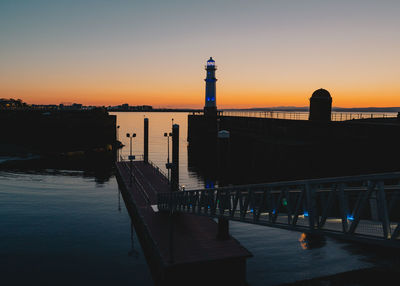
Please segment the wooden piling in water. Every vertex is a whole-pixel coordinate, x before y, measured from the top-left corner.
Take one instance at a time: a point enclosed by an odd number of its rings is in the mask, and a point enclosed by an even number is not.
[[[144,162],[148,162],[149,143],[149,122],[148,118],[144,118],[144,158]]]

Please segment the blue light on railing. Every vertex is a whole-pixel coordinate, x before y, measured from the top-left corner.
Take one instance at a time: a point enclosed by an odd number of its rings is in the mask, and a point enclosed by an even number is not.
[[[354,216],[352,214],[348,214],[347,216],[347,220],[353,221],[354,220]]]
[[[250,209],[250,212],[253,213],[253,209]]]
[[[274,208],[272,211],[272,214],[275,214],[276,212],[276,210]]]
[[[215,186],[213,181],[209,181],[207,180],[205,184],[205,188],[207,189],[214,188],[214,186]]]
[[[310,216],[309,215],[308,211],[304,211],[303,215],[306,217]]]

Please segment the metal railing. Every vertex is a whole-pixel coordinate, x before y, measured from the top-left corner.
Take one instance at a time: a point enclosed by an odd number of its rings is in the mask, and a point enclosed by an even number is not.
[[[219,116],[230,116],[245,117],[268,118],[274,119],[297,120],[309,120],[309,112],[281,111],[219,111]],[[389,118],[395,118],[397,114],[374,112],[370,113],[366,112],[355,113],[345,112],[331,112],[331,121],[343,121],[359,119],[366,119]]]
[[[318,232],[328,234],[344,236],[354,239],[383,240],[397,243],[400,232],[400,172],[392,173],[295,181],[205,189],[191,190],[158,195],[158,210],[167,211],[183,212],[212,217],[225,217],[232,220],[301,231]]]
[[[142,184],[141,184],[139,180],[134,177],[132,177],[132,182],[138,185],[140,192],[145,200],[147,202],[145,203],[150,203],[150,199],[149,196],[146,191]],[[123,165],[129,173],[129,174],[133,176],[133,170],[128,166],[128,162],[126,162]],[[136,168],[138,174],[138,171],[135,165],[133,163],[132,166],[134,168]]]
[[[168,175],[163,171],[154,163],[150,160],[148,160],[148,163],[154,168],[155,172],[158,172],[164,179],[168,181],[168,185],[169,184],[168,177]]]
[[[172,183],[168,180],[168,175],[160,168],[154,163],[152,161],[148,160],[148,163],[154,168],[155,172],[158,172],[167,182],[168,184]],[[185,191],[185,187],[181,185],[178,186],[179,190],[180,191]]]
[[[120,162],[127,162],[131,161],[129,159],[129,155],[124,155],[120,154],[119,159]],[[135,156],[135,160],[132,161],[139,161],[137,160],[143,161],[144,159],[144,155],[142,154],[132,154]]]
[[[160,174],[162,178],[166,180],[169,185],[170,183],[170,181],[168,179],[168,175],[159,167],[153,162],[150,160],[148,160],[148,163],[153,167],[154,171]],[[129,158],[128,160],[128,155],[125,156],[121,155],[120,154],[119,161],[122,162],[130,162]],[[137,155],[135,153],[135,160],[133,161],[142,161],[144,160],[144,156],[143,154]],[[179,190],[180,191],[185,191],[185,187],[181,185],[178,186]]]

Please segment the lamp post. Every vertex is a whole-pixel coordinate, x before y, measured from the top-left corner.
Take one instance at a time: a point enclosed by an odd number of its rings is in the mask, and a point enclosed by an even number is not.
[[[170,193],[169,206],[170,212],[169,216],[170,232],[169,238],[170,258],[170,263],[173,263],[174,259],[174,255],[173,246],[174,246],[173,239],[173,215],[175,204],[172,200],[173,200],[173,192],[178,191],[179,183],[179,125],[175,124],[172,127],[172,153],[171,176]]]
[[[166,165],[168,177],[168,184],[170,180],[170,172],[171,166],[170,159],[170,155],[168,154],[170,154],[169,150],[170,152],[169,142],[169,138],[172,137],[172,133],[169,133],[165,132],[164,135],[164,137],[167,137],[167,152],[168,156],[167,157],[167,161]]]
[[[130,154],[128,158],[129,158],[130,162],[130,185],[132,185],[133,173],[132,174],[133,165],[133,161],[135,158],[134,154],[133,156],[132,153],[132,140],[135,136],[136,138],[136,133],[132,133],[132,135],[131,136],[128,132],[126,135],[130,140]]]

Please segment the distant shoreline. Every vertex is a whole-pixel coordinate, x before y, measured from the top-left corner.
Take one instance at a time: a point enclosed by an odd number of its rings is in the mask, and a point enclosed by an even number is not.
[[[107,109],[108,112],[146,112],[146,113],[149,112],[201,112],[204,110],[202,109],[160,109],[142,110],[134,110],[116,109]]]
[[[285,107],[286,106],[282,107],[260,108],[235,109],[222,109],[220,110],[227,111],[240,111],[257,112],[268,111],[266,112],[272,111],[276,111],[299,112],[308,112],[310,108],[306,107],[293,107],[289,106]],[[332,111],[337,112],[400,112],[400,107],[378,107],[352,108],[332,107]]]
[[[67,109],[45,108],[46,107],[38,108],[25,108],[27,107],[19,109],[5,109],[0,108],[0,112],[3,111],[7,111],[18,110],[44,112],[61,112],[65,111],[70,112],[86,111],[96,109],[101,109],[105,110],[109,112],[175,112],[186,112],[190,113],[195,112],[203,112],[203,109],[177,108],[155,108],[147,110],[123,109],[114,109],[102,107],[99,107],[91,109],[84,108],[80,109]],[[234,112],[299,112],[308,112],[310,108],[306,107],[301,107],[284,106],[280,107],[275,107],[253,108],[228,108],[218,109],[219,111]],[[332,107],[332,112],[348,112],[352,113],[367,112],[392,113],[400,112],[400,107],[374,107],[356,108],[352,108]]]
[[[254,108],[234,109],[228,108],[230,109],[219,109],[219,111],[231,111],[235,112],[236,111],[241,112],[245,111],[246,112],[271,112],[275,111],[296,112],[308,112],[310,108],[306,107],[272,107],[270,108]],[[331,111],[338,112],[374,112],[393,113],[400,112],[400,107],[378,107],[356,108],[349,108],[333,107]],[[112,110],[108,109],[109,112],[203,112],[203,109],[163,109],[141,110],[126,110],[118,109]]]

